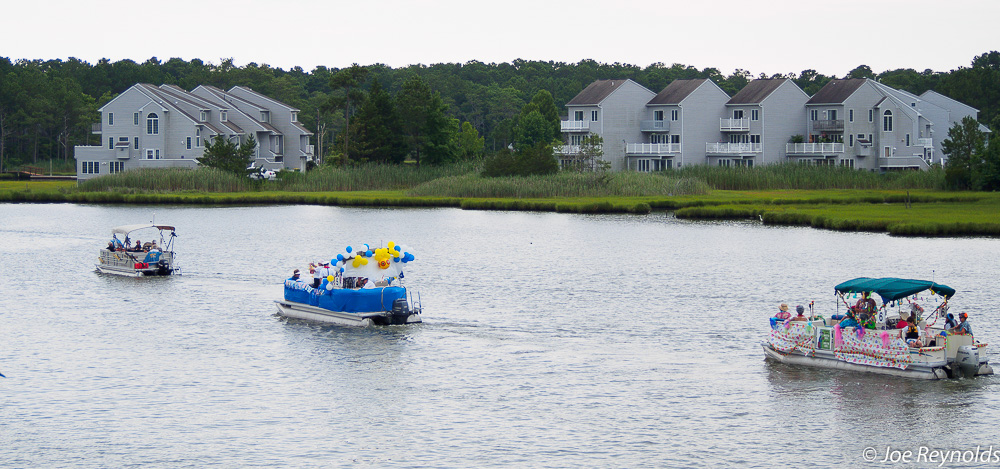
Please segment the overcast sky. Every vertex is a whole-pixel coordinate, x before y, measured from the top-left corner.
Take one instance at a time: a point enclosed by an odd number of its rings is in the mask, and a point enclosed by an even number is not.
[[[102,58],[142,61],[154,56],[164,61],[173,57],[217,63],[230,56],[240,67],[252,61],[286,69],[299,65],[308,72],[319,65],[338,68],[353,64],[383,63],[393,67],[448,62],[509,62],[515,59],[574,62],[589,58],[604,63],[618,62],[644,66],[657,62],[719,68],[725,75],[740,67],[755,75],[794,72],[810,69],[841,77],[859,64],[869,65],[876,73],[899,68],[946,71],[969,65],[974,56],[1000,48],[1000,0],[766,0],[762,1],[706,0],[509,0],[490,2],[471,0],[174,0],[161,2],[101,0],[10,0],[0,10],[0,56],[9,58],[50,59],[74,57],[93,63]]]

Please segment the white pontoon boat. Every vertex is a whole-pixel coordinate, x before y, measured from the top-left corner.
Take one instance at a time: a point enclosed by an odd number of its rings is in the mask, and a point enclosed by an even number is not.
[[[173,244],[176,235],[174,226],[151,224],[137,224],[112,228],[112,236],[107,246],[100,250],[96,270],[101,273],[133,277],[170,275],[174,273],[180,273],[180,268],[176,265]],[[145,243],[141,242],[142,237],[148,239]],[[159,244],[154,238],[159,237]]]

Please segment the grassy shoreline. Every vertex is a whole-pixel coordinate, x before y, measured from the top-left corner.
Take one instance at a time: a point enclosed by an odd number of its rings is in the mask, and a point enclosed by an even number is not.
[[[542,211],[568,213],[631,213],[672,212],[681,219],[755,219],[771,225],[809,226],[823,229],[888,233],[899,236],[1000,236],[1000,193],[948,192],[938,189],[944,175],[931,172],[882,175],[846,170],[785,165],[754,170],[697,168],[686,172],[589,174],[561,173],[552,176],[519,178],[480,178],[476,164],[468,163],[452,167],[420,169],[410,167],[360,166],[343,169],[326,168],[305,174],[291,174],[279,182],[258,183],[213,170],[138,170],[99,178],[78,185],[71,181],[0,181],[0,202],[217,205],[303,204],[378,207],[451,207],[472,210]]]

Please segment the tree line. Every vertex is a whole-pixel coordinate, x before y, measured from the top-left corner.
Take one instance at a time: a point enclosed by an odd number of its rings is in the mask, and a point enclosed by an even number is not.
[[[334,69],[321,66],[307,72],[298,66],[288,70],[255,63],[237,67],[230,58],[217,64],[194,60],[151,58],[141,63],[130,60],[111,62],[105,58],[93,64],[73,58],[66,60],[16,60],[0,57],[0,168],[50,159],[71,160],[73,146],[98,143],[98,137],[91,134],[91,124],[99,122],[98,108],[136,83],[173,84],[189,90],[203,83],[226,89],[236,85],[246,86],[300,109],[299,121],[314,132],[318,153],[332,162],[367,161],[397,162],[408,156],[429,163],[442,163],[524,145],[527,131],[541,132],[536,115],[524,123],[528,107],[547,114],[560,113],[566,103],[594,80],[629,78],[657,92],[676,79],[710,78],[732,96],[755,78],[789,78],[811,95],[837,76],[827,76],[812,70],[766,76],[739,69],[726,76],[714,68],[698,69],[689,65],[656,63],[645,67],[619,63],[606,64],[587,59],[576,63],[517,60],[509,63],[449,63],[392,68],[381,64]],[[969,66],[946,72],[900,69],[876,73],[864,64],[851,70],[841,78],[873,78],[893,87],[917,94],[932,89],[979,109],[981,122],[1000,130],[1000,52],[992,51],[975,57]],[[543,115],[551,123],[552,115]]]

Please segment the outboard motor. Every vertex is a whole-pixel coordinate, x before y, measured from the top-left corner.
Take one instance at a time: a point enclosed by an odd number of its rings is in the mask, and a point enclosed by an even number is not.
[[[967,378],[971,378],[975,376],[979,369],[979,358],[978,347],[969,345],[963,345],[958,348],[954,365],[957,367],[958,374]]]
[[[169,269],[167,261],[163,259],[162,259],[157,262],[158,275],[166,275],[170,273],[170,269]]]
[[[407,324],[407,319],[411,313],[408,307],[407,300],[404,298],[399,298],[393,301],[391,324]]]

